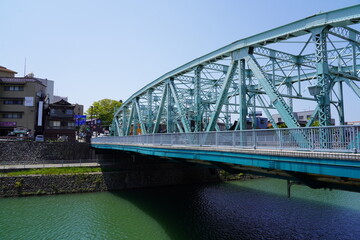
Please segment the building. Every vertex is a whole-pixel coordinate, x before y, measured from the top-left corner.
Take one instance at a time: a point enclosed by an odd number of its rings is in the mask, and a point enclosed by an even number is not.
[[[75,108],[74,106],[74,114],[77,115],[83,115],[84,111],[83,112],[84,108],[84,105],[74,104]]]
[[[52,103],[57,102],[63,100],[68,101],[68,98],[67,97],[59,96],[54,96],[54,98],[49,102]]]
[[[349,121],[351,122],[346,122],[345,125],[360,125],[360,121]]]
[[[293,113],[296,119],[299,123],[299,124],[304,126],[306,125],[308,121],[311,117],[314,111],[312,110],[308,111],[295,112]],[[282,123],[284,122],[280,115],[281,114],[274,114],[272,116],[274,120],[277,124]],[[331,125],[335,125],[335,119],[331,118]],[[315,121],[319,120],[318,119],[318,117],[316,115]]]
[[[24,77],[15,77],[16,72],[1,66],[0,67],[0,136],[19,135],[31,137],[44,134],[51,139],[58,139],[59,136],[63,136],[70,141],[75,140],[75,126],[74,115],[83,115],[83,105],[77,104],[73,105],[67,102],[67,97],[54,96],[54,81],[46,79],[35,78],[33,72]]]
[[[2,66],[0,66],[0,77],[9,77],[11,78],[16,76],[14,75],[18,73],[17,72],[13,71]]]
[[[34,78],[32,73],[25,77],[15,77],[16,72],[0,66],[0,135],[5,136],[13,134],[15,128],[20,128],[29,136],[33,136],[42,133],[42,123],[44,103],[48,100],[52,90],[53,90],[53,81],[48,80],[46,79]]]
[[[44,131],[44,135],[46,140],[58,140],[60,139],[64,141],[75,141],[75,128],[74,111],[75,105],[71,104],[64,100],[60,100],[60,101],[50,104],[45,111],[44,123],[45,121]]]

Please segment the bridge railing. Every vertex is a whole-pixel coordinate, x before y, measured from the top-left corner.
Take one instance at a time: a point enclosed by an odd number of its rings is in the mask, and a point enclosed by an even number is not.
[[[360,149],[360,125],[354,126],[337,126],[321,127],[301,128],[263,129],[236,131],[206,132],[153,134],[129,136],[117,136],[93,138],[91,143],[134,144],[168,145],[189,146],[201,146],[224,147],[252,148],[271,149],[306,150],[312,151],[351,152],[357,153]],[[299,134],[303,135],[305,143],[301,142],[295,137]]]

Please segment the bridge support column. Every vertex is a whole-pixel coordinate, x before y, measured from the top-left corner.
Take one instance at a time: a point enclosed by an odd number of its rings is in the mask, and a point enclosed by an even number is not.
[[[202,66],[198,66],[195,70],[195,95],[194,93],[195,97],[195,127],[194,131],[196,132],[200,132],[202,129],[202,117],[201,104],[202,104],[201,97],[201,83],[200,85],[201,80],[201,76]]]
[[[173,112],[172,114],[173,109],[173,105],[172,96],[170,88],[170,82],[171,80],[169,79],[166,85],[167,91],[167,96],[166,94],[167,100],[166,98],[167,106],[167,133],[172,133],[173,131]]]
[[[330,79],[328,66],[327,47],[327,42],[326,40],[327,36],[326,29],[316,29],[313,33],[313,39],[315,43],[316,51],[315,50],[317,73],[317,86],[319,87],[320,91],[315,97],[319,105],[319,118],[320,126],[329,126],[331,118],[330,101]]]
[[[290,198],[291,198],[291,187],[294,185],[305,185],[300,182],[296,181],[287,180],[287,197]]]
[[[152,133],[153,129],[153,112],[152,108],[153,100],[153,90],[154,89],[150,88],[147,93],[147,98],[148,102],[147,109],[147,131],[148,133]]]
[[[315,93],[315,97],[318,103],[319,109],[318,115],[320,126],[330,126],[331,124],[330,94],[331,87],[328,64],[327,49],[327,28],[322,28],[320,29],[315,29],[313,32],[313,39],[315,43],[315,51],[317,74],[317,86],[319,91]],[[329,139],[329,135],[326,130],[320,129],[320,143],[323,148],[328,148],[332,141]]]
[[[126,129],[127,131],[127,116],[126,114],[128,110],[127,106],[126,108],[125,106],[122,112],[122,131],[123,135],[121,136],[126,136],[127,134]]]
[[[339,100],[338,107],[339,117],[340,125],[345,125],[344,110],[344,106],[343,89],[343,83],[341,80],[339,83]]]
[[[245,65],[245,61],[244,59],[240,59],[238,64],[239,66],[239,88],[238,86],[239,92],[239,126],[240,130],[246,130],[247,126],[247,120],[246,118],[247,114],[247,110],[246,91],[246,85],[245,70],[246,72]]]

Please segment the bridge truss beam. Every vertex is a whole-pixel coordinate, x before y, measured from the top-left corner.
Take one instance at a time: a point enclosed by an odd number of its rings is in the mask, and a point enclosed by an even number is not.
[[[257,109],[261,109],[275,128],[277,120],[272,115],[277,114],[288,127],[300,127],[300,123],[293,112],[308,103],[315,108],[307,124],[311,125],[318,118],[321,126],[331,124],[331,105],[335,106],[341,123],[344,123],[344,91],[351,90],[360,100],[360,65],[360,33],[356,28],[360,20],[360,4],[350,7],[316,15],[235,42],[196,59],[165,74],[136,92],[116,111],[111,129],[113,135],[122,135],[156,133],[219,131],[234,129],[247,129],[250,123],[253,128],[260,127],[256,115]],[[317,91],[309,93],[308,88]]]

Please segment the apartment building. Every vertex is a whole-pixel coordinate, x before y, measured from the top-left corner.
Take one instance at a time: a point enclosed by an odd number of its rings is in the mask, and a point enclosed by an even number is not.
[[[15,132],[16,131],[21,131],[24,135],[33,136],[42,132],[44,103],[52,96],[53,88],[53,81],[48,80],[46,79],[34,78],[32,73],[25,77],[15,77],[16,72],[8,69],[4,67],[0,67],[0,136],[6,136]]]
[[[37,126],[41,127],[42,123],[37,121],[40,114],[40,121],[42,112],[39,108],[42,109],[45,96],[44,94],[46,86],[36,79],[28,78],[0,78],[0,135],[8,135],[15,128],[26,128],[29,135],[34,135]]]
[[[45,111],[45,120],[44,133],[45,139],[59,140],[60,139],[64,141],[75,141],[75,126],[74,111],[75,105],[71,104],[63,99],[59,101],[52,104],[51,103]]]

